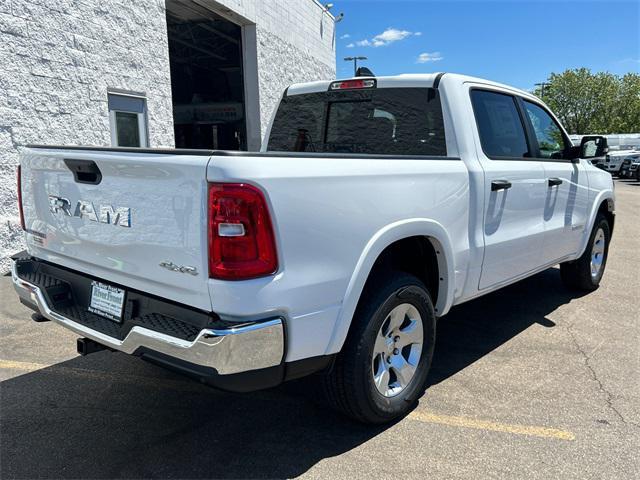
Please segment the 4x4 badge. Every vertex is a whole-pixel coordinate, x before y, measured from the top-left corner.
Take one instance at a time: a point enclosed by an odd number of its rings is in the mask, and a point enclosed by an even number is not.
[[[194,276],[198,275],[197,267],[187,266],[183,266],[177,265],[172,262],[168,261],[164,261],[159,264],[162,267],[167,269],[171,271],[182,273],[187,273]]]

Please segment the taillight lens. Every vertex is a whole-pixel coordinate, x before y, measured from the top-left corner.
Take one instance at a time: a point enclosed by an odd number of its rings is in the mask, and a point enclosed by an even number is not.
[[[330,90],[358,89],[369,88],[374,88],[376,83],[375,80],[369,79],[356,79],[354,80],[349,80],[334,82],[330,85]]]
[[[18,165],[17,170],[17,189],[18,207],[21,225],[22,229],[26,230],[24,217],[22,201],[21,176],[21,167],[22,166]]]
[[[265,198],[261,191],[255,187],[247,184],[215,183],[209,185],[208,205],[209,251],[209,269],[210,277],[227,280],[243,280],[273,274],[278,266],[276,249],[272,224]]]

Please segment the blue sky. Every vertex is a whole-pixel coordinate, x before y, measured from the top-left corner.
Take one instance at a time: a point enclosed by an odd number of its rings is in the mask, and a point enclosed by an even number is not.
[[[345,13],[344,20],[337,24],[337,74],[339,78],[353,75],[353,65],[342,60],[345,56],[366,55],[369,60],[363,63],[378,75],[443,71],[467,74],[495,80],[525,89],[533,89],[533,84],[545,80],[550,73],[580,67],[620,74],[640,71],[640,1],[512,1],[351,0],[335,0],[332,14]]]

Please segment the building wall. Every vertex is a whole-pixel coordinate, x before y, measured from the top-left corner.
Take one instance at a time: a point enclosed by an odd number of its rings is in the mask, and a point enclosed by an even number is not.
[[[335,61],[332,66],[321,62],[308,53],[295,47],[283,40],[277,35],[265,29],[257,28],[258,48],[258,75],[260,88],[261,118],[262,135],[271,119],[274,110],[277,106],[285,88],[291,84],[305,81],[335,78]],[[273,58],[279,58],[280,62],[273,64]]]
[[[241,25],[255,24],[257,40],[256,44],[258,75],[258,88],[260,108],[260,127],[263,135],[274,110],[285,88],[293,83],[334,78],[336,74],[335,39],[335,25],[333,16],[326,11],[320,2],[312,0],[197,0],[200,4],[208,6],[218,13]]]
[[[0,0],[0,272],[6,271],[9,265],[8,257],[23,247],[16,205],[15,172],[20,149],[28,143],[110,146],[110,133],[107,102],[107,88],[143,92],[147,98],[150,147],[174,146],[170,75],[164,0],[127,1],[123,0]],[[258,74],[255,100],[259,105],[259,131],[264,131],[283,90],[289,83],[335,77],[334,25],[332,17],[314,0],[194,0],[237,23],[254,29],[255,45],[244,46],[255,59]]]
[[[164,2],[160,0],[137,2],[110,0],[83,1],[61,0],[0,0],[0,271],[5,271],[9,263],[7,257],[22,248],[22,234],[18,222],[15,188],[16,183],[15,170],[21,146],[31,143],[110,146],[110,134],[107,101],[107,87],[144,92],[148,97],[149,139],[152,146],[173,146],[172,106]]]

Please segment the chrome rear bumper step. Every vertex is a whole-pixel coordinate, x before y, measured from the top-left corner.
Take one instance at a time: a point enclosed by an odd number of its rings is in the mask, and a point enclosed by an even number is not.
[[[12,263],[12,278],[15,290],[25,302],[36,306],[42,316],[63,326],[81,336],[92,340],[108,348],[130,354],[135,354],[138,349],[145,348],[197,365],[215,369],[219,375],[227,375],[276,366],[283,362],[284,350],[284,328],[282,318],[277,317],[259,321],[246,322],[222,329],[205,328],[200,331],[192,342],[139,326],[134,326],[123,339],[118,339],[95,330],[53,310],[49,305],[41,288],[19,276],[17,262]]]

